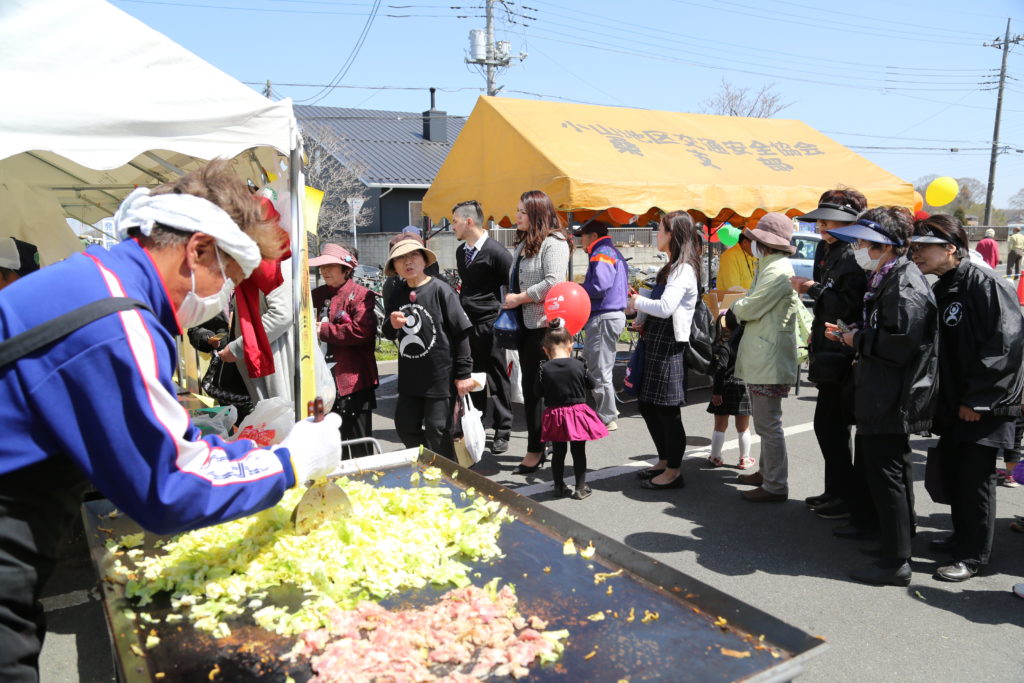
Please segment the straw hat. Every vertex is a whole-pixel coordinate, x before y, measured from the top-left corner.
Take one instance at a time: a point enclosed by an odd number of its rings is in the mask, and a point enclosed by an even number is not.
[[[384,274],[387,276],[393,276],[398,274],[393,265],[394,259],[416,251],[423,251],[425,258],[425,265],[429,266],[437,262],[436,254],[426,247],[420,240],[414,238],[410,238],[399,241],[392,245],[388,258],[384,266]]]

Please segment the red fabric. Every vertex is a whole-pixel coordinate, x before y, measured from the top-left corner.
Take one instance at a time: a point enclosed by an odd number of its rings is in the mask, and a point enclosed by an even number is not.
[[[323,320],[322,312],[329,301],[328,319],[319,326],[319,339],[327,343],[333,355],[335,363],[332,370],[339,395],[346,396],[365,388],[379,386],[378,374],[374,351],[376,331],[376,317],[374,311],[374,293],[350,279],[338,289],[324,285],[312,291],[313,304],[319,320]]]
[[[280,262],[265,258],[248,278],[238,285],[236,292],[236,303],[246,365],[250,377],[255,378],[267,376],[274,373],[275,367],[270,343],[262,323],[260,304],[260,293],[267,294],[284,282]]]
[[[999,248],[995,240],[987,237],[977,242],[976,249],[986,262],[994,269],[999,265]]]

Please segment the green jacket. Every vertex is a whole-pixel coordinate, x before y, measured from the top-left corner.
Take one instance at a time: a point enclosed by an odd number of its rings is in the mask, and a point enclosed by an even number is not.
[[[733,304],[732,309],[738,320],[745,323],[735,368],[735,376],[749,384],[789,385],[796,381],[798,368],[796,340],[797,310],[802,304],[789,282],[795,272],[786,254],[773,253],[761,259],[747,296]]]

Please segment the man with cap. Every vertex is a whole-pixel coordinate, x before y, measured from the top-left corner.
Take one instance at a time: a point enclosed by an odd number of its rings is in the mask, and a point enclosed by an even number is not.
[[[1011,234],[1008,239],[1008,257],[1006,269],[1006,273],[1007,277],[1019,278],[1021,269],[1021,262],[1024,257],[1024,235],[1022,235],[1020,226],[1014,226]]]
[[[216,161],[155,189],[137,188],[122,204],[115,217],[115,228],[124,241],[108,251],[95,246],[9,286],[0,296],[0,422],[4,427],[0,458],[0,680],[34,680],[44,631],[40,591],[53,569],[61,533],[76,514],[87,477],[118,508],[151,532],[167,534],[232,520],[275,505],[286,490],[334,470],[340,458],[339,421],[335,414],[319,423],[300,421],[280,445],[260,449],[251,440],[225,441],[214,435],[202,437],[177,399],[172,375],[177,366],[176,336],[223,310],[234,285],[253,272],[263,258],[278,258],[283,247],[279,228],[262,220],[260,208],[227,161]],[[31,341],[32,334],[53,333],[42,345]]]
[[[995,240],[995,231],[991,227],[985,230],[983,239],[978,242],[975,248],[989,266],[994,270],[1000,262],[999,255],[999,248],[998,244]]]
[[[40,262],[38,248],[33,244],[11,237],[0,238],[0,290],[11,284],[16,280],[40,269]]]
[[[592,220],[585,223],[573,233],[581,239],[583,248],[589,256],[587,272],[582,286],[589,296],[591,303],[590,317],[584,328],[585,334],[583,357],[594,386],[595,412],[610,431],[616,430],[618,413],[613,382],[613,373],[618,339],[625,326],[625,310],[628,298],[628,270],[626,262],[609,235],[609,226],[601,221]]]
[[[853,349],[825,335],[825,322],[853,322],[860,318],[867,281],[865,273],[855,260],[852,245],[831,235],[828,231],[852,224],[866,207],[866,197],[854,189],[834,189],[822,193],[817,208],[804,216],[803,220],[814,220],[821,238],[815,254],[813,279],[794,276],[790,281],[797,293],[810,295],[815,301],[809,352],[809,380],[817,384],[818,392],[814,417],[815,434],[824,460],[824,492],[805,501],[823,519],[847,518],[854,506],[860,527],[874,527],[873,509],[863,477],[854,473],[850,423],[852,411],[852,375]]]
[[[512,263],[511,252],[494,239],[490,239],[484,226],[484,216],[481,205],[475,201],[465,201],[454,205],[452,212],[452,231],[461,242],[456,251],[456,264],[462,285],[458,295],[463,308],[473,325],[469,335],[474,371],[486,373],[488,392],[478,391],[471,394],[474,404],[485,413],[486,395],[491,396],[494,433],[491,450],[494,455],[508,451],[512,422],[511,390],[507,367],[505,350],[494,343],[493,324],[501,311],[502,287],[507,283]]]
[[[317,316],[317,338],[328,345],[328,357],[334,361],[332,371],[338,393],[331,410],[341,416],[341,438],[345,440],[372,437],[372,412],[376,407],[375,390],[378,385],[378,372],[374,353],[377,327],[375,308],[375,293],[360,285],[351,276],[358,263],[356,256],[339,244],[326,243],[322,246],[320,256],[309,260],[309,267],[317,267],[325,283],[312,291],[313,306]],[[370,443],[345,447],[345,457],[357,457],[373,453]]]
[[[382,329],[383,336],[398,345],[398,397],[395,413],[395,429],[406,448],[421,445],[445,457],[453,458],[453,447],[451,434],[453,393],[463,397],[473,388],[469,332],[472,326],[451,286],[425,273],[426,266],[436,262],[436,255],[415,238],[397,241],[392,247],[383,274],[402,278],[385,302],[386,320]]]

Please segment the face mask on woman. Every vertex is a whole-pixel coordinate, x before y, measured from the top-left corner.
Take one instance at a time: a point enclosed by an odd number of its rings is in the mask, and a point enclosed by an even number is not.
[[[187,330],[211,319],[218,314],[226,311],[234,285],[233,281],[226,276],[219,256],[219,252],[215,252],[224,282],[220,291],[205,297],[199,297],[195,291],[195,284],[194,271],[191,275],[191,289],[185,296],[177,312],[178,320],[183,329]]]
[[[759,259],[763,257],[764,255],[760,248],[758,243],[752,240],[750,250],[751,248],[751,253],[753,257]]]
[[[853,251],[856,262],[864,270],[873,272],[878,268],[879,258],[871,258],[868,247],[860,247],[862,248],[857,248]]]

